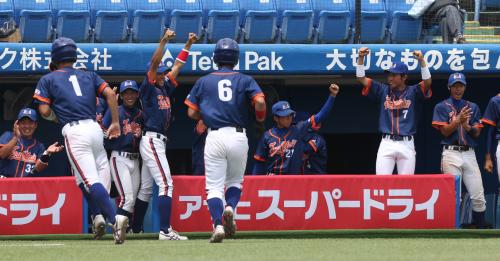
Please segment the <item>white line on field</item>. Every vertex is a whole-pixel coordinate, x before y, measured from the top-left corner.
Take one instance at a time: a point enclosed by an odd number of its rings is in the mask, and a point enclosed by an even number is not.
[[[45,247],[60,246],[64,246],[64,244],[60,243],[50,243],[46,244],[42,243],[35,243],[33,244],[0,244],[0,247]]]

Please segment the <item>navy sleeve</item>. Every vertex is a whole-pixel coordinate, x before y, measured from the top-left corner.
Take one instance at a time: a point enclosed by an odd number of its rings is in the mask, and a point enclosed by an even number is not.
[[[49,85],[47,78],[48,77],[42,77],[38,82],[36,88],[34,92],[34,96],[33,97],[36,102],[36,103],[40,104],[42,103],[50,105],[52,101],[50,94]]]
[[[440,103],[435,106],[433,115],[432,126],[435,128],[439,128],[440,126],[444,126],[448,124],[449,122],[449,117],[448,113],[442,103]]]
[[[107,110],[102,120],[102,126],[104,129],[108,129],[110,125],[112,120],[111,115],[111,111],[109,110]]]
[[[471,106],[473,111],[472,116],[469,122],[470,126],[474,126],[477,127],[482,128],[483,126],[481,122],[481,113],[479,108],[476,104],[472,104]]]
[[[246,90],[247,96],[252,100],[259,96],[263,96],[263,93],[260,87],[254,79],[248,76],[249,80]]]
[[[184,103],[190,108],[196,111],[200,111],[199,105],[200,99],[199,101],[201,89],[202,82],[199,79],[195,84],[191,90]]]
[[[266,162],[268,158],[268,151],[266,139],[266,134],[264,134],[259,142],[258,147],[257,145],[256,151],[254,155],[254,159],[257,161],[264,162]]]
[[[494,98],[492,98],[489,102],[486,109],[482,119],[482,122],[495,127],[499,119],[499,117],[497,105],[494,100]]]
[[[7,144],[12,138],[13,134],[13,132],[9,131],[7,131],[3,133],[0,137],[0,148],[3,145]]]
[[[425,87],[425,85],[423,81],[415,85],[409,86],[410,90],[415,93],[416,97],[421,100],[423,100],[428,99],[432,97],[432,90],[430,89],[426,92],[424,91]]]
[[[388,88],[388,86],[377,81],[373,80],[370,78],[366,78],[368,81],[368,85],[363,87],[362,91],[362,95],[368,97],[372,99],[377,99],[381,98],[384,92],[384,90]]]
[[[93,78],[93,81],[96,92],[96,96],[101,97],[104,90],[108,85],[97,73],[93,72],[83,72],[86,73],[91,73]]]
[[[39,159],[42,155],[46,149],[43,143],[39,143],[38,148],[38,150],[34,153],[37,155],[37,159]]]

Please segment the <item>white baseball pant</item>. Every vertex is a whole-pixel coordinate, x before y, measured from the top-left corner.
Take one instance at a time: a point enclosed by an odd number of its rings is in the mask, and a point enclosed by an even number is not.
[[[245,131],[241,132],[237,132],[235,127],[226,127],[216,130],[208,130],[205,147],[204,156],[205,163],[206,183],[207,199],[216,198],[224,199],[225,188],[233,187],[242,188],[243,179],[247,161],[248,145],[248,140]]]
[[[458,151],[447,149],[443,149],[441,164],[442,173],[455,175],[460,177],[466,187],[471,199],[473,211],[482,212],[486,210],[486,203],[482,181],[481,173],[477,162],[474,150],[462,151]]]
[[[118,207],[132,214],[134,209],[135,200],[137,196],[140,184],[139,161],[139,153],[129,153],[123,152],[113,151],[110,158],[111,172],[115,185],[120,196],[120,201]],[[128,158],[130,157],[137,157],[134,159]]]
[[[389,138],[384,137],[381,141],[378,151],[376,163],[376,175],[392,175],[396,164],[397,168],[398,175],[413,175],[415,170],[415,161],[416,153],[413,139],[409,140],[406,138],[401,141],[394,141]]]
[[[140,152],[143,162],[141,173],[141,182],[138,197],[141,201],[149,202],[152,195],[153,187],[153,179],[159,188],[159,195],[166,195],[172,198],[173,187],[173,183],[168,162],[166,156],[166,143],[167,139],[164,135],[154,132],[146,132],[145,136],[142,137],[140,144]]]
[[[88,119],[66,124],[62,130],[62,134],[65,140],[65,145],[68,158],[71,166],[75,174],[77,185],[83,183],[87,191],[94,184],[99,182],[109,191],[111,182],[109,162],[108,161],[106,152],[103,145],[103,135],[102,130],[98,124],[93,120]]]

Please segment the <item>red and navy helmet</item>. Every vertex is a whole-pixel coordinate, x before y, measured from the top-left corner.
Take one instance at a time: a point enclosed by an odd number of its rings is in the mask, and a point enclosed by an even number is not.
[[[76,44],[72,39],[63,37],[62,37],[55,39],[52,45],[51,57],[51,61],[56,64],[57,64],[64,61],[76,61],[77,57],[77,48]]]
[[[237,42],[232,39],[228,38],[223,38],[218,41],[215,47],[214,53],[213,58],[214,56],[214,62],[217,64],[231,64],[234,66],[238,63],[239,57],[239,46]]]

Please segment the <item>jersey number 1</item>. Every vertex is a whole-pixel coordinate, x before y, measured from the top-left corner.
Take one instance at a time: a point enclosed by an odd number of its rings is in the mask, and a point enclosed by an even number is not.
[[[231,100],[232,98],[232,89],[230,88],[232,84],[230,80],[225,79],[218,82],[218,89],[219,99],[226,102]]]
[[[71,75],[69,78],[69,80],[71,83],[76,95],[78,96],[82,96],[82,94],[80,86],[78,82],[78,80],[76,76],[77,75]]]

